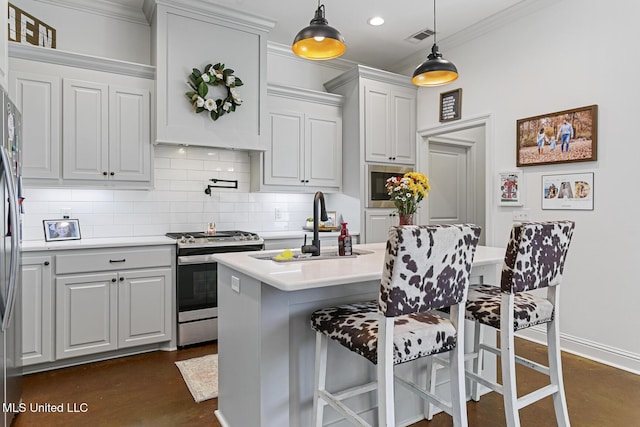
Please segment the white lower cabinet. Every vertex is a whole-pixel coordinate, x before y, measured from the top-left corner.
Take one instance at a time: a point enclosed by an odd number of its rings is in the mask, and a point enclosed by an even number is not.
[[[175,309],[172,303],[175,290],[174,284],[175,250],[173,245],[160,246],[116,247],[76,250],[59,250],[43,252],[27,252],[23,254],[22,271],[23,294],[22,313],[23,328],[22,359],[24,366],[50,362],[49,366],[59,366],[58,361],[81,356],[80,362],[91,361],[91,355],[109,352],[116,356],[133,347],[171,342],[175,318]]]
[[[366,243],[382,243],[387,241],[388,237],[388,231],[389,227],[399,225],[399,217],[396,210],[391,208],[389,209],[380,208],[378,209],[369,209],[365,210],[365,229]]]
[[[22,265],[22,365],[26,366],[46,362],[54,361],[53,346],[53,329],[52,266],[52,256],[23,256]]]
[[[121,271],[73,276],[56,277],[56,355],[57,359],[79,356],[128,347],[164,341],[170,339],[170,301],[168,289],[171,283],[171,268],[163,269]]]

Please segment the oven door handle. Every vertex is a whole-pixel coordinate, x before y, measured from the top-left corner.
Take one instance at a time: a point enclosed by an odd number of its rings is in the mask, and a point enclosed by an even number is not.
[[[178,265],[182,265],[205,264],[209,264],[216,263],[211,254],[204,255],[200,255],[178,256]]]

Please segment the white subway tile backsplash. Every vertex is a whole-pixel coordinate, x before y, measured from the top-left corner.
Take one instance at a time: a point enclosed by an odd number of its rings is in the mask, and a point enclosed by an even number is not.
[[[83,238],[116,237],[160,235],[170,231],[203,231],[208,222],[216,222],[216,229],[240,229],[250,231],[277,231],[300,230],[306,218],[312,215],[313,194],[253,193],[249,191],[250,173],[249,154],[244,151],[163,145],[154,146],[154,188],[150,190],[133,190],[45,188],[29,187],[25,189],[23,236],[25,240],[43,240],[42,220],[60,218],[62,209],[71,209],[72,217],[79,219]],[[211,188],[211,196],[203,193],[212,178],[238,181],[238,188]],[[276,222],[275,208],[281,212]]]

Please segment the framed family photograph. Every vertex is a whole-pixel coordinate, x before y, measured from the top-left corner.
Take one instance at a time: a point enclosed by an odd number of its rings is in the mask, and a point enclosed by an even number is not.
[[[542,210],[594,210],[594,172],[589,173],[562,174],[552,175],[542,175]]]
[[[502,172],[498,174],[498,181],[499,203],[500,206],[522,206],[523,204],[521,197],[522,185],[522,175],[521,171],[511,171],[507,172]]]
[[[54,220],[44,220],[43,222],[45,241],[81,240],[79,220],[75,219],[56,219]]]
[[[590,161],[597,161],[597,105],[583,107],[517,120],[516,127],[517,131],[516,140],[516,166],[532,166],[548,164]]]

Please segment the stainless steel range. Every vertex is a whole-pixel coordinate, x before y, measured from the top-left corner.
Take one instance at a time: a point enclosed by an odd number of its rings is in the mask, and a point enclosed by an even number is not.
[[[199,232],[187,233],[167,233],[166,236],[177,240],[177,272],[176,277],[178,313],[178,347],[218,339],[217,271],[217,264],[213,259],[213,255],[218,253],[263,250],[265,241],[258,235],[254,233],[233,230],[231,231],[219,231],[212,235]]]

